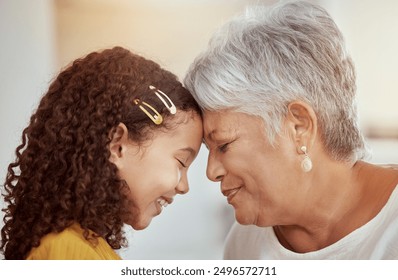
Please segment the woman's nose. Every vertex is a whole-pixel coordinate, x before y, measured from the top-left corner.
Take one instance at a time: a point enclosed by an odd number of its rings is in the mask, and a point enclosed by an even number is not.
[[[208,158],[207,168],[206,173],[208,178],[212,181],[217,182],[222,180],[225,174],[225,170],[222,163],[214,156],[213,156],[211,152],[210,151]]]

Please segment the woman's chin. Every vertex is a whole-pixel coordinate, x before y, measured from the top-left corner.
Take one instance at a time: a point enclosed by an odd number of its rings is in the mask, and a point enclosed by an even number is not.
[[[235,209],[235,218],[238,223],[242,225],[255,225],[256,223],[255,218],[254,220],[253,215],[248,215],[248,213],[247,212]]]
[[[235,210],[235,218],[238,223],[242,225],[250,225],[254,224],[254,222],[252,218],[247,215],[245,215],[245,214]]]

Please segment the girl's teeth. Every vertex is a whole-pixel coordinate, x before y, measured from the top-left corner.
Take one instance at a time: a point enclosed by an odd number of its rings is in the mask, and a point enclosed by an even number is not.
[[[158,202],[162,207],[167,207],[168,205],[167,201],[166,201],[163,199],[158,199],[157,203]]]

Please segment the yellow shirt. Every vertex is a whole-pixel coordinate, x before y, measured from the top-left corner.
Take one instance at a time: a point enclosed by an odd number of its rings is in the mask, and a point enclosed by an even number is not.
[[[79,224],[74,224],[59,233],[52,233],[48,234],[42,238],[39,246],[32,249],[26,259],[31,260],[119,260],[121,259],[103,238],[99,237],[97,238],[98,244],[94,245],[85,239],[83,235],[83,231]]]

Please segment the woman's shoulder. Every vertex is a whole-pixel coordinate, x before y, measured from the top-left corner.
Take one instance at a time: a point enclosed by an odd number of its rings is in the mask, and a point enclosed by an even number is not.
[[[398,164],[378,164],[378,166],[385,168],[398,170]]]
[[[120,259],[108,244],[100,237],[92,241],[86,240],[83,234],[83,230],[78,224],[74,224],[58,233],[54,232],[47,234],[42,238],[38,247],[32,249],[27,258],[28,259],[48,259],[69,260],[74,259],[79,260],[88,259],[92,260],[107,259]]]

